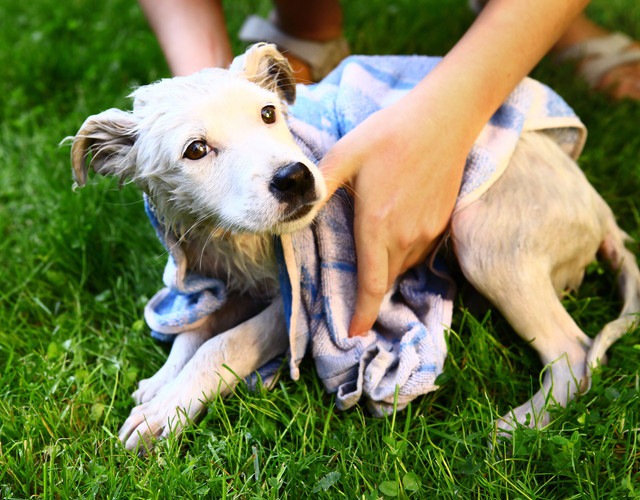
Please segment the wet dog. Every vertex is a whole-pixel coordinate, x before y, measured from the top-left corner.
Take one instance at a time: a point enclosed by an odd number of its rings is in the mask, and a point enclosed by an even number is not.
[[[227,70],[211,69],[191,76],[169,79],[135,90],[132,112],[112,109],[88,118],[72,141],[72,164],[77,185],[84,185],[89,167],[100,174],[134,181],[150,198],[161,221],[175,236],[192,272],[223,279],[236,299],[192,330],[177,336],[166,363],[152,378],[141,381],[133,396],[137,404],[118,434],[128,449],[153,446],[153,439],[179,431],[203,410],[207,401],[230,392],[234,385],[276,356],[287,351],[288,340],[274,254],[273,235],[295,231],[311,223],[326,196],[326,185],[317,167],[300,150],[286,125],[286,106],[295,99],[295,88],[288,63],[271,45],[260,44],[252,47]],[[609,346],[634,326],[640,306],[640,273],[634,255],[624,247],[627,236],[617,225],[609,207],[588,182],[579,168],[554,141],[542,133],[524,132],[505,172],[483,196],[453,214],[450,235],[455,255],[465,278],[502,313],[517,333],[537,350],[545,367],[542,386],[533,398],[504,416],[497,425],[504,433],[520,423],[542,427],[550,418],[545,406],[550,399],[561,406],[589,386],[591,369],[599,364]],[[585,335],[565,310],[558,297],[564,290],[578,288],[587,265],[598,255],[608,261],[617,274],[623,305],[620,317],[607,324],[594,340]]]

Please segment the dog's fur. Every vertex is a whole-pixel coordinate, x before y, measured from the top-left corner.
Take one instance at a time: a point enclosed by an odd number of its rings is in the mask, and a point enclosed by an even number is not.
[[[300,152],[285,123],[286,103],[294,101],[295,89],[288,64],[271,45],[261,44],[252,47],[227,70],[208,70],[192,76],[165,80],[136,90],[132,113],[112,109],[87,119],[72,142],[72,163],[77,184],[84,185],[89,166],[99,173],[133,180],[151,199],[162,222],[177,235],[191,270],[225,280],[235,299],[196,330],[177,335],[166,364],[150,379],[142,380],[133,395],[137,405],[118,434],[128,449],[153,446],[153,438],[179,431],[213,398],[228,393],[236,383],[289,347],[278,287],[271,235],[294,231],[311,222],[327,192],[318,168]],[[640,309],[640,273],[634,255],[624,247],[626,236],[618,227],[611,211],[574,162],[545,134],[525,132],[504,175],[481,198],[453,215],[451,223],[452,246],[465,278],[500,310],[518,334],[537,350],[545,367],[542,387],[532,399],[499,420],[498,428],[507,432],[518,422],[536,427],[548,422],[547,402],[563,404],[590,385],[590,370],[600,362],[609,346],[635,324],[635,315]],[[616,271],[624,305],[619,319],[609,322],[593,341],[582,332],[562,306],[558,294],[580,285],[585,268],[599,252]],[[191,160],[188,155],[205,145],[207,155]],[[275,107],[275,123],[270,118],[261,115],[266,106]],[[270,304],[261,310],[257,304]]]

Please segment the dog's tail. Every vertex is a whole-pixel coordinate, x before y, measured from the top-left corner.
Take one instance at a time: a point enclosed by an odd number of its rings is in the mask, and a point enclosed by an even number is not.
[[[617,276],[618,289],[623,301],[623,306],[619,317],[605,325],[595,338],[587,356],[587,368],[589,372],[598,366],[605,358],[605,354],[609,347],[621,337],[639,324],[640,316],[640,271],[634,254],[624,245],[632,239],[616,225],[612,217],[611,230],[603,241],[599,250],[600,256],[610,263]]]

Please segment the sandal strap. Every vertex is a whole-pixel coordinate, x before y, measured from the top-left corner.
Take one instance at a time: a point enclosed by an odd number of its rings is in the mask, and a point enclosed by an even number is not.
[[[633,41],[630,37],[622,33],[616,32],[603,36],[590,38],[574,44],[556,53],[556,58],[561,61],[568,60],[583,59],[589,57],[605,57],[625,50]]]
[[[640,61],[640,47],[633,47],[634,40],[624,34],[617,32],[605,36],[589,39],[575,44],[557,53],[555,58],[559,61],[572,60],[583,60],[578,70],[583,77],[591,87],[596,87],[602,79],[610,70],[622,65]]]
[[[263,42],[273,43],[281,50],[289,52],[308,64],[314,81],[319,81],[338,65],[340,61],[349,54],[348,43],[344,37],[340,37],[324,42],[305,40],[289,35],[281,31],[271,22],[258,16],[252,15],[246,19],[238,35],[240,40],[250,43]]]

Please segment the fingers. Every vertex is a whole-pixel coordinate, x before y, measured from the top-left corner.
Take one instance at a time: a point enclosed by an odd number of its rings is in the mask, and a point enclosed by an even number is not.
[[[356,240],[356,250],[358,266],[358,285],[355,310],[349,328],[349,337],[364,335],[372,328],[377,318],[381,304],[388,287],[388,280],[389,276],[388,267],[389,262],[387,250],[383,245],[372,242],[359,245]]]
[[[339,187],[348,187],[353,178],[359,170],[361,164],[354,155],[341,154],[342,142],[338,142],[324,157],[321,161],[318,166],[326,183],[327,191],[326,201],[336,192]]]
[[[381,305],[384,297],[398,277],[401,274],[411,267],[425,260],[434,247],[434,242],[427,245],[416,245],[405,252],[395,253],[388,251],[382,241],[369,241],[363,244],[356,239],[356,250],[358,266],[358,286],[355,309],[349,328],[349,337],[365,335],[371,330],[379,314]]]
[[[395,252],[388,250],[388,242],[378,232],[375,238],[365,230],[359,230],[357,223],[354,230],[358,272],[358,286],[355,309],[349,328],[349,336],[366,335],[373,326],[378,316],[383,299],[400,273],[406,270],[407,259],[408,255],[403,252]]]

